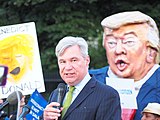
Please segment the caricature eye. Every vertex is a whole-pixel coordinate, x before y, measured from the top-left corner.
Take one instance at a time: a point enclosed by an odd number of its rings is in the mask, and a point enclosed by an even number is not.
[[[124,44],[129,47],[130,47],[134,46],[137,42],[138,40],[137,36],[133,33],[131,33],[133,32],[129,33],[124,36],[123,43]]]
[[[108,36],[110,37],[107,37],[107,43],[109,47],[109,48],[113,48],[116,47],[117,43],[116,38],[112,36]]]
[[[126,38],[123,42],[124,44],[130,47],[135,45],[136,42],[134,37],[128,37],[130,38]]]

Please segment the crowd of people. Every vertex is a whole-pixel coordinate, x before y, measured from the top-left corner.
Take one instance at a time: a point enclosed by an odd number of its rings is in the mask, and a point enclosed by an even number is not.
[[[106,77],[113,78],[134,79],[134,86],[136,95],[137,103],[137,109],[129,116],[133,116],[132,120],[160,120],[160,68],[159,64],[160,60],[160,44],[159,31],[157,26],[154,20],[149,16],[139,11],[127,11],[125,12],[117,13],[107,17],[102,20],[101,24],[104,30],[103,35],[103,46],[106,51],[106,56],[108,61],[103,61],[109,64],[109,65],[102,68],[89,70],[90,58],[88,54],[88,45],[85,39],[79,37],[67,36],[60,40],[56,47],[55,52],[57,59],[59,68],[59,72],[62,79],[67,86],[67,90],[64,98],[62,107],[60,109],[56,108],[61,105],[56,101],[49,100],[47,105],[44,111],[42,119],[47,120],[121,120],[124,108],[121,108],[120,97],[117,91],[112,87],[108,85],[107,86]],[[55,95],[55,91],[53,91],[50,96],[50,98]],[[73,88],[73,91],[71,92],[70,88]]]
[[[114,90],[101,91],[100,88],[89,94],[88,96],[88,92],[92,89],[88,87],[95,78],[97,83],[93,84],[92,82],[92,88],[94,88],[96,84],[100,84],[99,82],[103,83],[107,89],[106,77],[113,78],[134,79],[134,86],[136,95],[137,103],[137,109],[129,116],[133,116],[132,120],[149,120],[146,116],[146,107],[150,103],[160,103],[160,79],[159,54],[160,44],[159,35],[159,31],[155,22],[151,17],[139,11],[126,11],[109,16],[103,19],[101,23],[104,31],[103,36],[103,47],[105,48],[109,66],[98,69],[89,70],[88,74],[89,62],[88,54],[84,54],[84,49],[77,44],[75,44],[78,38],[68,37],[61,39],[56,48],[56,54],[58,59],[58,63],[60,70],[60,74],[62,78],[67,84],[67,86],[75,86],[77,87],[73,96],[72,102],[66,113],[62,119],[65,120],[79,119],[81,116],[81,120],[86,120],[90,118],[90,120],[118,120],[125,119],[125,116],[122,117],[122,111],[127,109],[119,108],[120,101],[116,95],[108,97],[111,91],[116,91],[112,88]],[[48,120],[61,118],[61,110],[63,114],[63,107],[59,110],[52,107],[59,105],[56,101],[51,102],[51,100],[44,111],[44,119]],[[81,72],[84,76],[79,77]],[[64,100],[65,102],[67,93]],[[89,109],[91,106],[92,110]],[[115,100],[117,102],[112,102]],[[94,105],[92,104],[94,101]]]

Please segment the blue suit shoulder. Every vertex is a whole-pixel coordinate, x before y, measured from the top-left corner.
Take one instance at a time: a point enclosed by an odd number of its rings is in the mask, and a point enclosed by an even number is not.
[[[89,72],[91,74],[102,74],[106,73],[109,67],[110,66],[106,66],[98,69],[90,69]]]
[[[94,76],[97,80],[103,83],[106,83],[105,78],[108,77],[107,73],[109,66],[107,66],[97,69],[91,69],[89,70],[89,74]]]
[[[156,70],[159,72],[160,72],[160,67]]]

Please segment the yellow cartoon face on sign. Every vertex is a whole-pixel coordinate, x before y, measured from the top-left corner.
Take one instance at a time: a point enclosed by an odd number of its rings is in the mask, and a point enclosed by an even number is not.
[[[33,37],[27,34],[18,34],[16,35],[10,36],[1,40],[0,41],[0,65],[4,65],[8,66],[9,70],[8,71],[8,79],[11,83],[12,82],[16,83],[21,80],[21,79],[28,70],[32,70],[33,59],[34,53],[33,43],[34,43]]]

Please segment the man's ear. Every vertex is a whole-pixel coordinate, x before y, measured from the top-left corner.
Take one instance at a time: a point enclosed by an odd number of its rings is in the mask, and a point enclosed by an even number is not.
[[[156,63],[156,60],[157,52],[154,48],[148,47],[147,52],[147,62],[150,63]]]
[[[89,54],[86,58],[86,64],[89,65],[90,63],[90,58]]]

